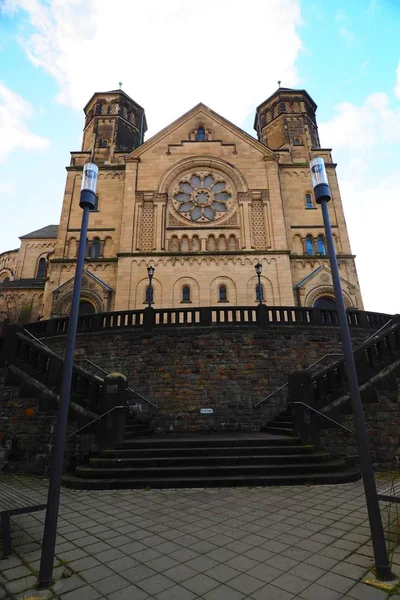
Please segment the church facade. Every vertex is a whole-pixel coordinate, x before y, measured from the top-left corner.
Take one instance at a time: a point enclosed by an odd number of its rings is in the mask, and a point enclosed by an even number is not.
[[[94,94],[86,106],[82,149],[71,153],[59,226],[46,227],[21,237],[21,249],[0,254],[0,296],[22,294],[27,307],[31,298],[29,319],[64,315],[69,313],[82,213],[79,202],[83,164],[92,160],[99,166],[97,206],[90,214],[81,302],[82,312],[143,309],[149,301],[147,266],[155,267],[153,282],[153,304],[156,309],[184,306],[250,306],[257,303],[257,277],[254,267],[260,262],[263,300],[268,305],[291,306],[330,306],[333,302],[333,289],[326,249],[321,209],[315,204],[309,172],[309,160],[317,155],[324,158],[332,192],[329,208],[345,301],[348,308],[363,308],[354,259],[350,246],[335,169],[330,150],[320,147],[316,117],[316,104],[305,90],[280,88],[257,108],[254,125],[258,138],[251,136],[203,104],[198,105],[148,140],[143,141],[147,126],[144,109],[121,90]]]

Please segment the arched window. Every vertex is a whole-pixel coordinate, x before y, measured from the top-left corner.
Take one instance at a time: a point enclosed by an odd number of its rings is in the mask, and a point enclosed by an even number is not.
[[[313,305],[315,308],[326,309],[336,309],[336,303],[334,299],[330,297],[320,297],[315,301]]]
[[[317,239],[317,252],[322,254],[325,255],[326,253],[325,242],[324,237],[323,235],[319,235]]]
[[[101,246],[100,239],[97,237],[93,239],[90,252],[90,256],[92,259],[96,259],[99,258],[100,254],[100,248]]]
[[[299,146],[301,145],[301,141],[300,138],[294,138],[294,144],[295,146]]]
[[[305,242],[305,248],[306,254],[311,255],[315,254],[314,253],[314,248],[313,239],[311,235],[307,235]]]
[[[205,141],[206,137],[205,132],[205,130],[203,126],[200,126],[197,131],[197,141]]]
[[[182,289],[182,302],[191,302],[190,291],[190,287],[188,286],[184,286]]]
[[[42,257],[39,261],[38,264],[37,273],[36,277],[39,278],[44,278],[46,277],[47,263],[46,258]]]
[[[147,286],[145,293],[145,303],[148,304],[153,304],[154,302],[154,287],[153,285],[151,290],[150,286]]]
[[[256,299],[257,303],[259,300],[259,288],[258,283],[255,287],[255,291]],[[265,300],[264,287],[262,283],[261,286],[261,294],[262,298],[261,299],[263,303]]]
[[[98,211],[98,208],[99,198],[97,194],[95,197],[95,200],[94,207],[89,210],[91,211]]]
[[[307,193],[305,196],[305,200],[306,206],[307,209],[314,208],[311,194]]]
[[[227,296],[227,289],[225,285],[221,285],[219,288],[219,302],[226,302],[228,301]]]

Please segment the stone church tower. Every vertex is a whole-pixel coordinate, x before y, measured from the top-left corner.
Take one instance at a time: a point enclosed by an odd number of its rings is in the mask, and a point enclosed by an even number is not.
[[[71,154],[59,227],[54,249],[50,255],[43,297],[43,317],[67,314],[70,306],[81,218],[79,199],[83,164],[93,160],[99,167],[97,208],[90,214],[82,298],[82,312],[141,309],[146,305],[148,290],[147,266],[155,266],[153,283],[155,308],[190,306],[251,306],[257,304],[255,263],[262,263],[263,301],[269,305],[290,306],[328,306],[333,304],[333,288],[326,251],[322,215],[314,200],[309,172],[309,160],[318,155],[325,159],[333,197],[329,207],[346,306],[363,309],[354,260],[349,242],[335,169],[330,150],[320,148],[316,118],[316,104],[305,90],[280,88],[257,108],[254,125],[257,140],[203,104],[199,104],[151,138],[143,141],[147,127],[144,109],[121,90],[94,94],[84,109],[85,121],[81,151]]]

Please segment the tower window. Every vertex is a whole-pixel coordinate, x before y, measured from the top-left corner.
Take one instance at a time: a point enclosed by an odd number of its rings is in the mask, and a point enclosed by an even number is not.
[[[306,207],[307,209],[314,208],[311,194],[307,193],[305,196]]]
[[[219,302],[226,302],[228,301],[227,296],[227,289],[225,285],[221,285],[219,288]]]
[[[200,126],[197,131],[197,141],[205,141],[206,139],[205,130],[203,126]]]
[[[184,286],[182,289],[182,302],[191,302],[190,291],[190,287],[188,286]]]
[[[90,252],[90,256],[92,259],[96,259],[99,258],[100,254],[100,239],[97,237],[93,239]]]
[[[324,255],[326,254],[326,250],[324,237],[323,235],[319,235],[317,241],[317,252],[322,254]]]
[[[46,274],[47,266],[47,262],[45,258],[43,257],[39,260],[38,264],[37,273],[37,278],[45,278]]]
[[[306,254],[311,255],[315,254],[314,253],[314,248],[313,239],[311,235],[307,235],[305,242],[305,248]]]
[[[301,141],[300,138],[294,138],[294,144],[295,146],[299,146],[301,145]]]

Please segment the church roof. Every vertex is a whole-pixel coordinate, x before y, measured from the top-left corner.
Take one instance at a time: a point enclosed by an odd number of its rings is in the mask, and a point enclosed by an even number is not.
[[[116,94],[120,94],[128,99],[134,104],[135,104],[137,108],[144,112],[144,108],[140,105],[134,100],[125,92],[121,89],[115,89],[117,90],[112,90],[101,92],[96,92],[94,93],[86,104],[83,110],[86,112],[86,110],[88,106],[92,101],[95,96],[99,95]]]
[[[19,237],[22,239],[27,239],[31,238],[35,239],[52,238],[56,238],[58,231],[58,225],[47,225],[47,226],[24,235]]]

